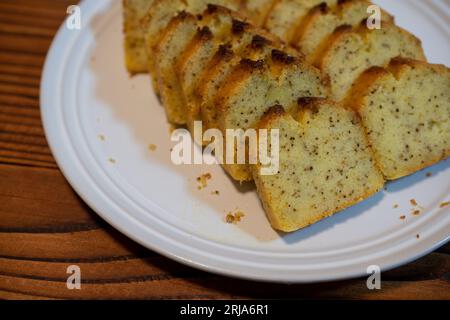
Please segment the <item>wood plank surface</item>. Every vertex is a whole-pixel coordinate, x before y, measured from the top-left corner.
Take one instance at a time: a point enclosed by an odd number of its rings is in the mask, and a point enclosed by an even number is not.
[[[74,1],[62,0],[0,0],[0,299],[121,299],[130,298],[143,299],[280,298],[399,299],[450,299],[450,244],[414,263],[383,274],[382,290],[368,291],[365,279],[308,285],[280,285],[251,282],[227,278],[201,272],[174,262],[136,244],[107,225],[75,194],[58,169],[47,144],[41,122],[39,108],[39,89],[41,73],[46,53],[54,35],[65,16],[67,7]],[[82,268],[82,290],[68,290],[66,286],[67,268],[71,264]]]

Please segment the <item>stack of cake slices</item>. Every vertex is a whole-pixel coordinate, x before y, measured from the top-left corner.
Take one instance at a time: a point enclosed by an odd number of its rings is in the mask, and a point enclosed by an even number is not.
[[[376,28],[369,27],[374,4],[364,0],[123,0],[126,65],[131,74],[150,73],[154,88],[164,106],[169,122],[178,126],[185,126],[193,132],[195,121],[202,121],[204,129],[219,129],[225,136],[226,129],[276,129],[279,133],[279,171],[271,175],[262,175],[264,164],[223,164],[225,171],[236,181],[254,181],[272,226],[279,231],[291,232],[308,226],[369,197],[382,189],[386,181],[400,178],[447,158],[450,154],[450,71],[446,66],[427,64],[420,40],[395,24],[393,16],[380,9]]]

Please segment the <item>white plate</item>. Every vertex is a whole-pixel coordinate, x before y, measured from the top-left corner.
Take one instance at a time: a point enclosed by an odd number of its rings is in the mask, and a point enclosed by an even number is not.
[[[72,31],[63,26],[55,39],[46,62],[41,91],[42,114],[47,137],[58,164],[73,187],[96,212],[121,232],[143,245],[175,260],[207,271],[249,279],[282,282],[314,282],[364,276],[369,265],[378,265],[384,270],[404,264],[430,252],[450,239],[450,208],[440,209],[439,204],[450,199],[450,161],[443,162],[427,170],[388,185],[387,190],[358,205],[302,231],[287,235],[280,234],[272,230],[252,186],[237,186],[225,175],[220,167],[200,166],[175,167],[170,160],[171,142],[164,112],[153,93],[148,76],[129,77],[123,65],[121,1],[82,1],[82,30]],[[426,52],[431,61],[450,65],[449,8],[439,1],[378,1],[397,17],[397,21],[423,39]],[[246,215],[241,223],[234,225],[225,224],[225,214],[236,209],[244,211]],[[196,177],[209,171],[213,178],[206,190],[197,190]],[[424,212],[415,218],[410,214],[412,197],[424,208]],[[157,145],[157,151],[149,151],[149,144]],[[399,218],[403,213],[408,217],[405,222]],[[219,196],[210,194],[215,190],[221,191]],[[424,172],[433,172],[432,177],[426,177]]]

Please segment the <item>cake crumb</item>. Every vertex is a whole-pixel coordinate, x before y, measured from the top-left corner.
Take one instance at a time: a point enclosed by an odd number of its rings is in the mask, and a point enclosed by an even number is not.
[[[444,202],[440,204],[440,208],[444,208],[450,205],[450,202]]]
[[[420,234],[417,234],[416,237],[418,239],[420,239]]]
[[[109,158],[108,161],[112,164],[116,164],[117,162],[115,159],[111,158]]]
[[[400,220],[405,220],[406,218],[405,214],[404,216],[403,214],[401,217],[400,215]]]
[[[231,212],[227,214],[226,218],[226,222],[229,224],[236,224],[240,222],[241,222],[242,218],[245,217],[245,213],[241,211],[238,211],[234,213]]]
[[[398,204],[394,204],[393,207],[395,209],[399,208],[399,205]]]
[[[106,139],[106,137],[105,136],[100,134],[98,137],[100,141],[104,142]]]
[[[200,176],[196,179],[199,185],[198,186],[198,190],[201,190],[207,187],[208,185],[208,181],[212,179],[212,175],[209,173],[207,173]]]
[[[213,195],[220,195],[220,192],[218,190],[216,190],[210,193]]]
[[[411,205],[416,206],[418,206],[418,204],[416,200],[415,199],[411,199],[410,201]]]
[[[427,172],[429,173],[426,173],[426,177],[431,177],[433,174],[431,172]]]
[[[157,146],[154,144],[150,144],[148,147],[149,150],[153,152],[157,150]]]
[[[233,224],[235,222],[235,218],[233,214],[229,213],[226,217],[226,222],[229,224]]]
[[[419,210],[415,210],[411,213],[415,216],[417,216],[421,214],[421,211]]]
[[[245,214],[241,211],[239,211],[235,213],[235,220],[238,222],[240,222],[243,217],[245,217]]]

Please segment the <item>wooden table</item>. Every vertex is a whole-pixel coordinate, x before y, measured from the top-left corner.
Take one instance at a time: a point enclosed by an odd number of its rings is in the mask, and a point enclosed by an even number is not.
[[[46,141],[41,123],[39,108],[39,89],[41,72],[47,50],[57,29],[65,16],[67,6],[75,2],[66,0],[0,0],[0,298],[7,299],[98,298],[186,298],[190,299],[223,298],[320,298],[385,299],[443,298],[450,299],[450,245],[408,266],[383,274],[382,291],[368,291],[365,279],[312,285],[274,285],[235,280],[201,272],[171,261],[132,242],[111,228],[80,200],[62,176],[52,156]],[[71,265],[79,265],[82,271],[82,290],[70,290],[66,289],[67,269]]]

